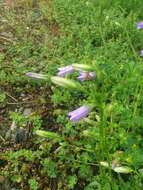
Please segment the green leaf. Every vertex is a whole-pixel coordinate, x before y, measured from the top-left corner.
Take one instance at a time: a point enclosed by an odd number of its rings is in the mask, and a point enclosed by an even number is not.
[[[6,98],[6,94],[4,93],[0,93],[0,103],[4,103],[4,102]]]
[[[34,179],[30,179],[28,182],[30,186],[30,189],[33,190],[37,190],[38,188],[38,182]]]
[[[56,133],[42,130],[36,130],[36,132],[35,133],[39,136],[47,138],[51,140],[53,139],[60,140],[61,140],[61,137]]]
[[[73,189],[75,185],[77,182],[77,176],[75,175],[71,176],[68,176],[68,187],[71,189]]]
[[[15,175],[11,177],[11,180],[14,182],[20,183],[22,180],[22,176],[20,175]]]
[[[92,182],[87,185],[84,189],[87,190],[92,190],[99,189],[100,190],[101,188],[101,187],[100,183],[95,180],[95,181]]]
[[[56,162],[53,161],[49,158],[47,158],[42,161],[43,168],[43,172],[49,176],[49,177],[54,178],[57,176],[57,167]]]

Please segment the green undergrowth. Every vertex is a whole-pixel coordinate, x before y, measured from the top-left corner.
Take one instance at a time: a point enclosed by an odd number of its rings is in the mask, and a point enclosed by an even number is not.
[[[38,190],[50,189],[53,190],[124,190],[140,190],[143,186],[143,143],[142,139],[143,121],[143,74],[143,61],[140,55],[140,50],[143,49],[143,31],[136,28],[137,22],[143,19],[143,8],[141,0],[124,1],[120,0],[56,0],[50,1],[42,0],[38,1],[26,0],[16,0],[10,6],[0,3],[0,82],[0,141],[1,145],[0,162],[0,188],[3,190],[14,187],[19,190]],[[50,77],[57,75],[57,68],[75,63],[91,65],[95,68],[96,75],[96,79],[83,82],[81,85],[83,90],[69,89],[57,86],[50,81]],[[69,122],[68,113],[87,103],[94,103],[94,108],[88,117],[75,124]],[[28,136],[23,143],[21,139],[18,135],[18,140],[7,139],[6,135],[12,125],[12,123],[25,132]],[[27,72],[34,72],[46,74],[49,76],[47,81],[29,79],[26,75]],[[25,109],[30,109],[30,114],[24,115],[23,113]],[[72,80],[76,80],[76,73],[71,76]]]

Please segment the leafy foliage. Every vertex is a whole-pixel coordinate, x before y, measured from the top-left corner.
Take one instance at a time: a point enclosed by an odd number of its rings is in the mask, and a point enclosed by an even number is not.
[[[143,9],[141,0],[124,1],[118,0],[99,0],[95,1],[79,0],[57,0],[49,1],[43,0],[37,1],[27,0],[21,0],[5,5],[0,3],[1,16],[0,39],[0,128],[0,141],[1,145],[0,158],[0,180],[3,175],[4,181],[9,180],[12,189],[14,187],[21,189],[42,190],[46,188],[59,190],[78,189],[92,190],[99,189],[108,190],[113,189],[118,190],[123,189],[130,190],[134,189],[139,190],[143,187],[142,178],[143,160],[142,155],[143,141],[142,143],[143,113],[143,101],[142,94],[143,90],[142,59],[138,54],[143,47],[143,30],[136,30],[136,23],[143,19]],[[77,81],[78,70],[71,75],[64,78],[56,77],[58,68],[72,64],[77,69],[96,72],[96,79],[82,82]],[[93,109],[88,116],[76,124],[69,122],[68,113],[87,103],[95,105]],[[22,142],[20,141],[16,142],[11,139],[7,140],[5,137],[6,131],[13,133],[22,128],[27,135],[26,141]],[[47,80],[33,80],[24,75],[28,72],[33,72],[47,74]],[[25,109],[31,109],[30,114],[25,114]],[[13,122],[15,123],[15,130],[11,130]],[[69,88],[64,88],[67,84]]]

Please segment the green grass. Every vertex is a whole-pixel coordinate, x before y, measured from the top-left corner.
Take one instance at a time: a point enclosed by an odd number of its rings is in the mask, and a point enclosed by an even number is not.
[[[5,189],[9,189],[13,187],[24,190],[26,189],[41,190],[45,188],[59,190],[67,190],[71,189],[76,190],[140,190],[143,186],[143,175],[142,171],[143,165],[143,144],[142,140],[143,120],[143,100],[142,96],[143,90],[143,82],[142,67],[143,61],[139,54],[141,49],[143,49],[143,30],[136,30],[136,23],[143,19],[143,8],[141,0],[124,1],[120,0],[56,0],[50,1],[42,0],[38,1],[26,0],[15,0],[13,5],[7,7],[0,2],[1,17],[0,22],[0,113],[0,141],[1,145],[0,162],[0,188]],[[30,71],[40,73],[48,74],[49,77],[56,76],[58,67],[74,63],[92,65],[96,71],[96,80],[86,81],[82,84],[83,90],[70,90],[52,84],[50,80],[46,81],[36,81],[28,78],[25,74]],[[77,108],[86,103],[92,103],[95,107],[89,115],[89,117],[75,125],[70,122],[67,116],[68,112]],[[18,128],[23,128],[28,134],[28,138],[26,142],[19,144],[12,140],[6,138],[6,134],[10,127],[14,120]],[[123,167],[127,167],[133,171],[127,174],[115,172],[111,166],[118,164]],[[47,136],[37,136],[35,132],[38,129],[47,131]],[[23,112],[27,107],[32,110],[30,115],[24,117]],[[106,168],[99,163],[103,161],[110,165]],[[71,77],[75,80],[76,74]]]

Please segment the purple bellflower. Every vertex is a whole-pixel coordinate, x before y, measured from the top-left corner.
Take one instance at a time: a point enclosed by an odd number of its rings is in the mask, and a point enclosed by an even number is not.
[[[59,72],[58,71],[58,76],[63,77],[67,74],[70,73],[72,73],[74,70],[73,66],[71,65],[68,66],[60,68],[58,68]]]
[[[91,110],[91,108],[89,107],[90,106],[84,105],[79,108],[71,112],[69,112],[68,116],[70,117],[70,121],[74,122],[75,123],[79,121],[81,119],[87,116]]]
[[[143,50],[140,51],[140,56],[142,56],[143,58]]]
[[[141,21],[137,23],[137,29],[143,29],[143,21]]]
[[[87,80],[94,79],[96,76],[95,72],[90,72],[82,71],[78,74],[80,74],[78,78],[77,79],[81,81]]]

